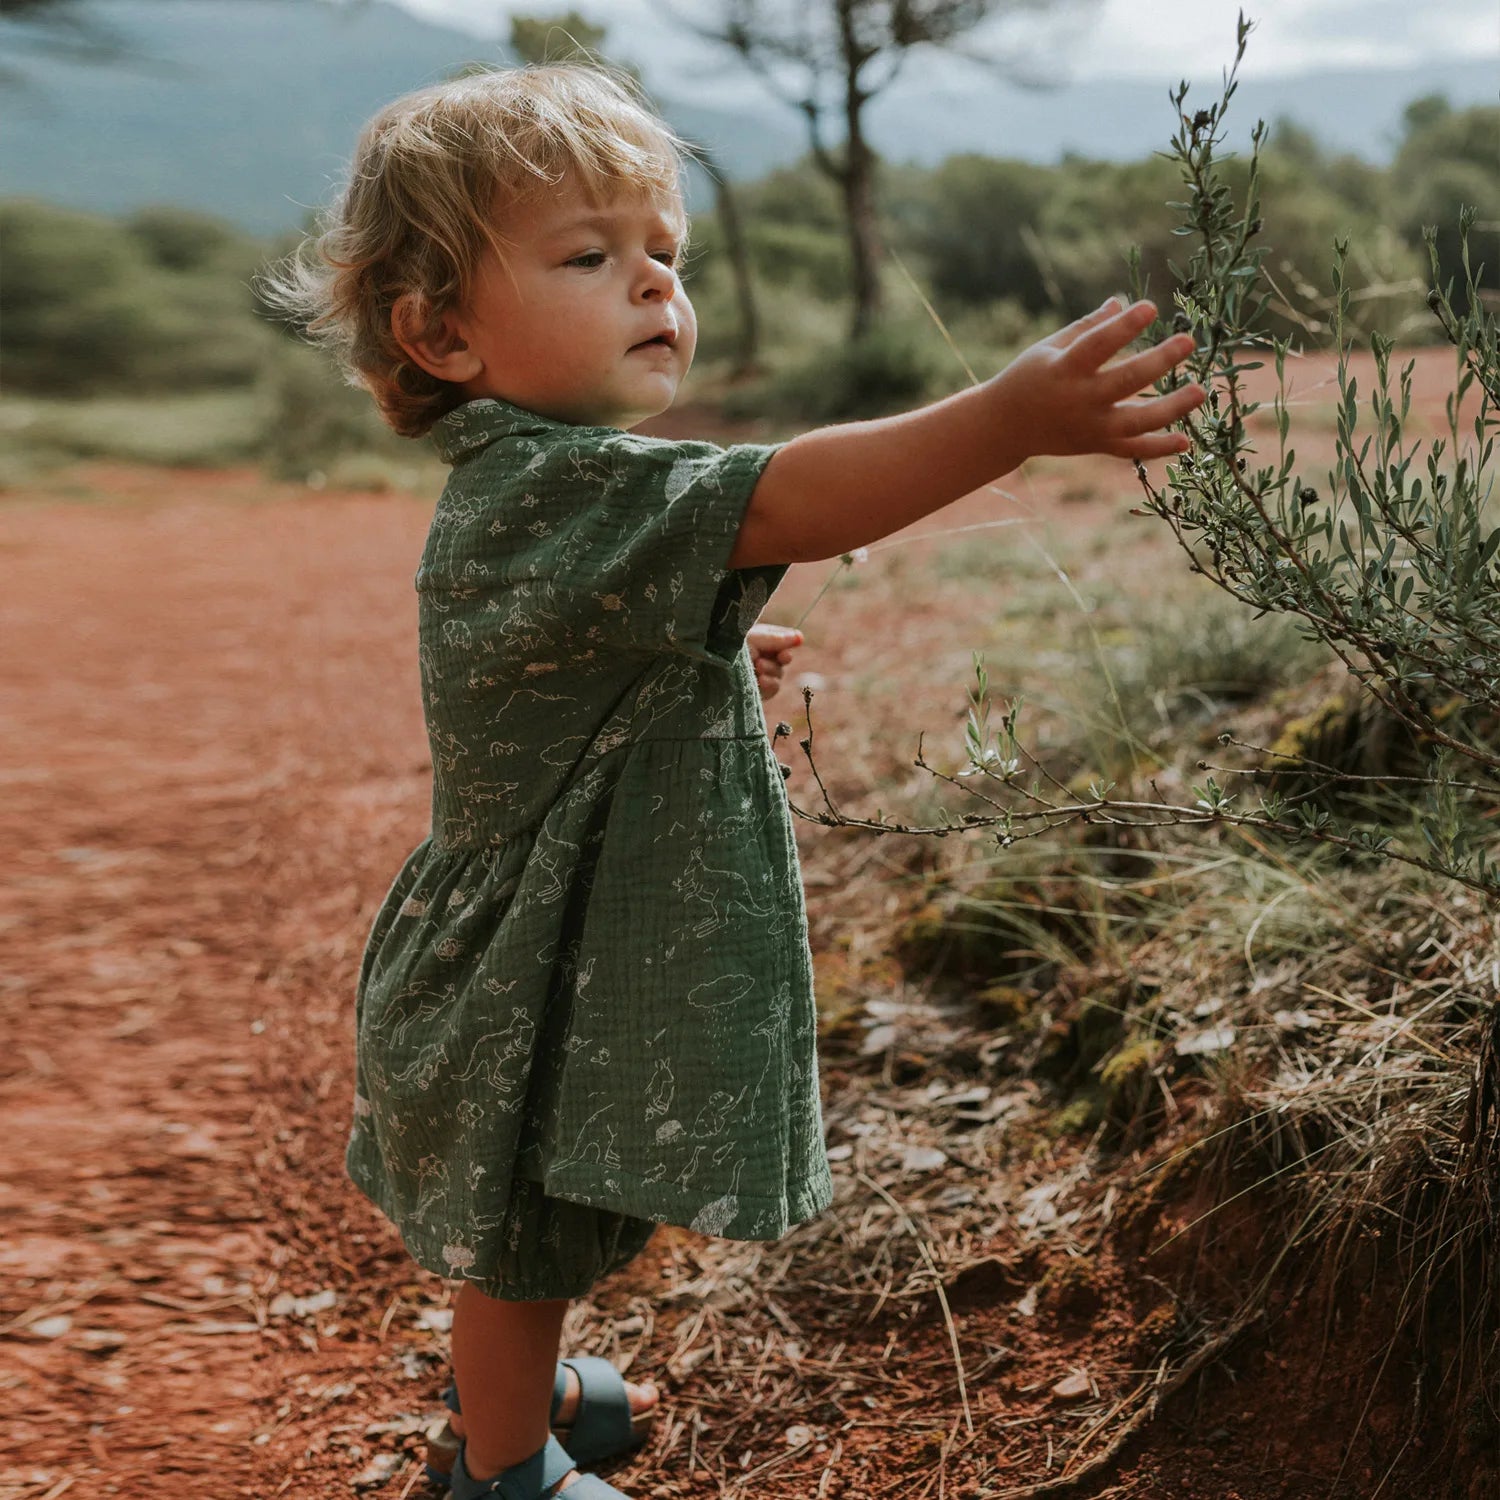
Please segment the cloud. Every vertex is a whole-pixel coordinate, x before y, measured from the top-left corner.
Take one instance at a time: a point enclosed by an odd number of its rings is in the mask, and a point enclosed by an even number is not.
[[[1046,14],[993,23],[995,36],[1034,30],[1039,42],[1055,41],[1070,79],[1113,77],[1217,77],[1234,61],[1237,17],[1243,9],[1252,26],[1239,76],[1248,78],[1337,69],[1408,66],[1446,57],[1473,59],[1488,53],[1500,58],[1500,19],[1491,0],[1451,0],[1443,6],[1421,7],[1405,0],[1183,0],[1107,0],[1097,13],[1080,21],[1063,20],[1052,29]]]
[[[1234,59],[1236,19],[1242,8],[1254,24],[1239,75],[1248,78],[1331,70],[1408,66],[1438,59],[1500,57],[1500,17],[1492,0],[1447,0],[1438,6],[1420,6],[1412,0],[1147,0],[1065,0],[1057,9],[1004,16],[975,32],[974,38],[1063,81],[1099,78],[1218,78]],[[647,0],[396,0],[415,14],[492,39],[506,35],[511,13],[542,14],[574,8],[609,30],[608,49],[640,67],[650,86],[678,98],[701,97],[728,104],[747,80],[731,59],[691,35]],[[715,0],[678,0],[682,9],[713,13]]]

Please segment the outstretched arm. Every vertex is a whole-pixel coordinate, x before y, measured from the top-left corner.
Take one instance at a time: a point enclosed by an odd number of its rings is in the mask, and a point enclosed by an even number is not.
[[[730,559],[731,566],[823,560],[883,538],[1012,470],[1030,456],[1105,453],[1138,460],[1180,453],[1189,445],[1186,436],[1160,431],[1198,407],[1208,395],[1196,382],[1164,396],[1142,400],[1129,399],[1187,357],[1194,347],[1191,335],[1178,335],[1109,367],[1104,365],[1152,323],[1157,309],[1146,300],[1121,311],[1115,299],[1027,349],[993,379],[936,403],[888,418],[822,428],[793,438],[772,456],[755,487]]]

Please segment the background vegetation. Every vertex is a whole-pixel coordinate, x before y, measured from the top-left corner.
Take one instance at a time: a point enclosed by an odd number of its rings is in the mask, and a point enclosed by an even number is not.
[[[1181,193],[1175,165],[1165,155],[1124,166],[1072,156],[1053,166],[965,154],[929,170],[883,164],[879,177],[885,313],[866,338],[848,339],[849,245],[836,184],[810,159],[736,188],[762,320],[759,365],[738,375],[739,308],[722,226],[714,213],[698,217],[686,275],[700,315],[700,356],[685,397],[780,434],[810,423],[868,415],[949,393],[967,379],[921,300],[926,296],[962,354],[983,378],[1032,340],[1125,289],[1127,248],[1139,244],[1149,292],[1168,287],[1167,260],[1178,249],[1165,205]],[[190,464],[260,460],[278,477],[389,479],[425,459],[425,449],[385,434],[362,394],[343,386],[319,355],[264,317],[252,289],[257,269],[291,244],[261,241],[203,215],[164,205],[117,221],[14,198],[0,205],[7,270],[1,290],[10,478],[70,457],[104,454]],[[1332,241],[1347,237],[1352,337],[1380,332],[1403,344],[1441,337],[1423,302],[1428,268],[1421,226],[1436,223],[1443,276],[1459,277],[1458,206],[1500,202],[1500,164],[1493,153],[1500,108],[1453,110],[1438,96],[1408,106],[1405,137],[1389,169],[1326,152],[1293,123],[1274,126],[1260,160],[1267,274],[1277,291],[1264,314],[1264,332],[1316,348],[1328,342]],[[1485,264],[1480,285],[1500,287],[1500,243],[1483,223],[1470,247]],[[1224,181],[1242,194],[1244,162],[1224,162]]]

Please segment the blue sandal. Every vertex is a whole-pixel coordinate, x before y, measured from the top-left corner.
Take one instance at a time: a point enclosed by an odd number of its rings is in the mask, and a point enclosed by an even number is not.
[[[555,1437],[549,1437],[546,1444],[533,1455],[487,1480],[477,1481],[470,1477],[465,1466],[465,1445],[460,1443],[454,1457],[451,1485],[452,1500],[483,1500],[487,1497],[498,1497],[502,1500],[552,1500],[562,1479],[578,1465]],[[591,1473],[581,1475],[564,1493],[575,1500],[629,1500],[622,1492]]]
[[[566,1450],[577,1464],[590,1464],[628,1451],[646,1441],[660,1402],[645,1413],[632,1413],[624,1379],[610,1361],[594,1355],[559,1360],[555,1373],[551,1411],[554,1417],[561,1407],[567,1387],[564,1365],[573,1368],[581,1385],[577,1412],[571,1424],[552,1423],[553,1437],[568,1445]],[[447,1423],[438,1434],[429,1439],[426,1475],[433,1484],[446,1485],[460,1441]],[[461,1410],[456,1386],[451,1384],[441,1395],[446,1407],[455,1413]]]

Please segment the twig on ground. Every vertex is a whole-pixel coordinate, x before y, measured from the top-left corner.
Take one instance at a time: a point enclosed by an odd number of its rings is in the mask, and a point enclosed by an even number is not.
[[[1140,1409],[1120,1425],[1102,1450],[1086,1462],[1074,1468],[1066,1467],[1061,1475],[1026,1486],[988,1493],[988,1500],[1036,1500],[1073,1491],[1113,1463],[1126,1441],[1152,1420],[1166,1397],[1170,1395],[1195,1373],[1223,1353],[1260,1315],[1262,1307],[1258,1304],[1243,1311],[1229,1326],[1203,1344],[1168,1377],[1161,1372],[1129,1397],[1150,1392]]]
[[[889,1202],[914,1239],[933,1279],[934,1285],[942,1310],[952,1347],[963,1413],[970,1437],[974,1434],[975,1429],[969,1404],[961,1354],[957,1334],[941,1277],[932,1259],[929,1248],[904,1210],[886,1190],[862,1172],[856,1172],[855,1176]]]

